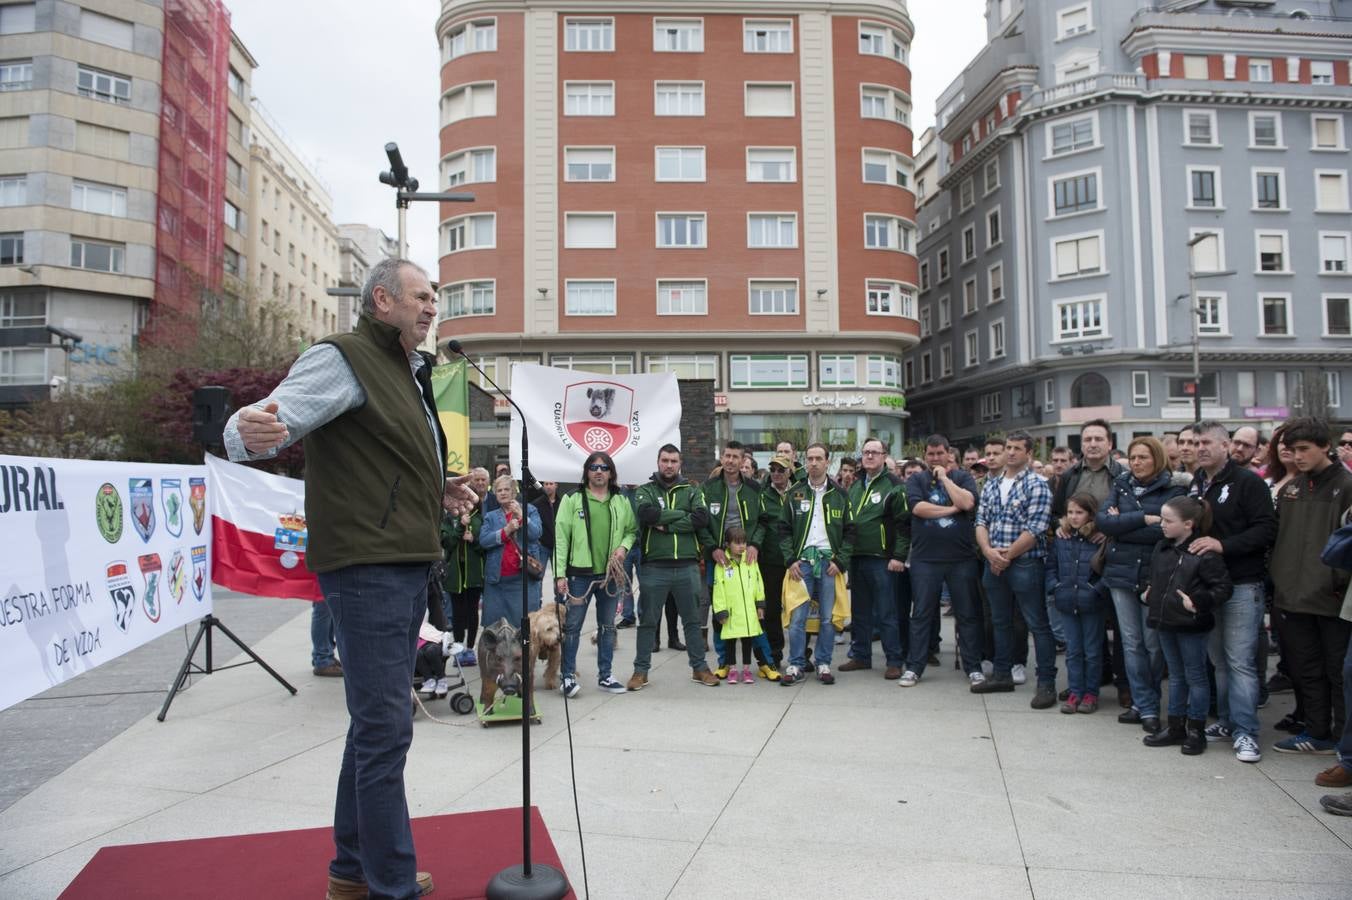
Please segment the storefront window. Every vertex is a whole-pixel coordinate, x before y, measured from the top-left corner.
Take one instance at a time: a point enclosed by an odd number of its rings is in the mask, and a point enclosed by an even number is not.
[[[901,452],[902,442],[902,423],[900,418],[890,416],[873,415],[868,417],[869,421],[868,437],[876,437],[882,441],[887,450],[888,454],[895,456]]]
[[[772,452],[779,441],[791,441],[800,457],[805,447],[810,442],[807,414],[758,415],[754,414],[738,414],[731,416],[733,439],[739,441],[758,455],[758,463],[765,464],[759,457],[766,451]]]
[[[819,439],[830,448],[832,459],[837,459],[842,455],[857,456],[863,436],[859,430],[866,422],[866,417],[858,415],[844,414],[822,414],[819,418]]]

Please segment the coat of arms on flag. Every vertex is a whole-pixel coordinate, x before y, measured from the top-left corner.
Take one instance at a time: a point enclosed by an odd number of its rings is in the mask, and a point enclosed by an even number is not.
[[[621,384],[602,381],[589,381],[567,385],[562,413],[563,423],[569,436],[588,452],[605,452],[613,456],[623,450],[629,438],[634,399],[633,389]]]

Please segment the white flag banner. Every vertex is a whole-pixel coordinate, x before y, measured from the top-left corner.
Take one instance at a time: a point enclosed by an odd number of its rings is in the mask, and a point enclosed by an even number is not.
[[[659,448],[668,443],[680,446],[681,403],[675,374],[605,375],[515,362],[512,367],[512,395],[526,416],[529,439],[529,461],[532,474],[539,480],[577,483],[588,454],[599,451],[608,453],[616,464],[619,483],[638,484],[648,481],[655,468]],[[511,431],[511,464],[513,473],[519,477],[521,420],[514,410]]]
[[[0,540],[4,563],[0,578],[0,705],[2,710],[212,612],[208,475],[204,466],[142,464],[0,456]]]

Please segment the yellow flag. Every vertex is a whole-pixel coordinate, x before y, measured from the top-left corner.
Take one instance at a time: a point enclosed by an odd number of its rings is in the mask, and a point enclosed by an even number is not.
[[[439,418],[447,440],[447,470],[458,473],[467,473],[469,465],[469,433],[467,363],[463,359],[434,367],[431,374],[432,386]]]

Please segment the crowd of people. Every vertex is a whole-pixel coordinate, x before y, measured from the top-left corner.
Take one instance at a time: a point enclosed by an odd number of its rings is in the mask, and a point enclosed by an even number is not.
[[[873,670],[877,642],[883,678],[914,688],[939,660],[941,615],[955,619],[956,658],[972,693],[1011,692],[1032,681],[1031,707],[1092,715],[1106,686],[1114,686],[1122,724],[1141,727],[1145,745],[1199,755],[1209,744],[1226,743],[1240,763],[1262,759],[1258,714],[1271,693],[1294,692],[1296,708],[1279,722],[1275,751],[1339,757],[1315,779],[1321,786],[1352,787],[1352,675],[1350,574],[1319,559],[1329,538],[1352,517],[1352,429],[1334,442],[1325,422],[1291,418],[1270,436],[1205,420],[1159,438],[1144,434],[1117,450],[1110,423],[1096,419],[1081,426],[1078,453],[1059,445],[1040,461],[1031,435],[1016,431],[961,450],[938,434],[927,437],[922,458],[894,458],[877,438],[864,441],[857,457],[833,458],[826,445],[779,443],[761,470],[751,450],[730,440],[713,472],[696,484],[683,471],[680,449],[665,445],[648,484],[620,486],[609,455],[590,454],[574,491],[549,482],[524,505],[510,476],[476,469],[471,478],[485,503],[444,523],[446,612],[456,641],[472,649],[478,621],[519,620],[523,577],[531,610],[542,602],[543,567],[552,569],[553,600],[566,604],[561,691],[570,699],[581,692],[577,658],[582,628],[595,600],[598,690],[616,693],[643,689],[664,630],[669,649],[685,651],[696,684],[835,682],[837,674]],[[632,676],[623,684],[612,672],[616,628],[637,628]],[[1351,795],[1324,798],[1329,811],[1352,815]],[[527,558],[521,559],[511,534],[527,527]],[[1058,692],[1058,654],[1064,658],[1065,686]],[[1268,678],[1268,658],[1275,647],[1281,658]]]

